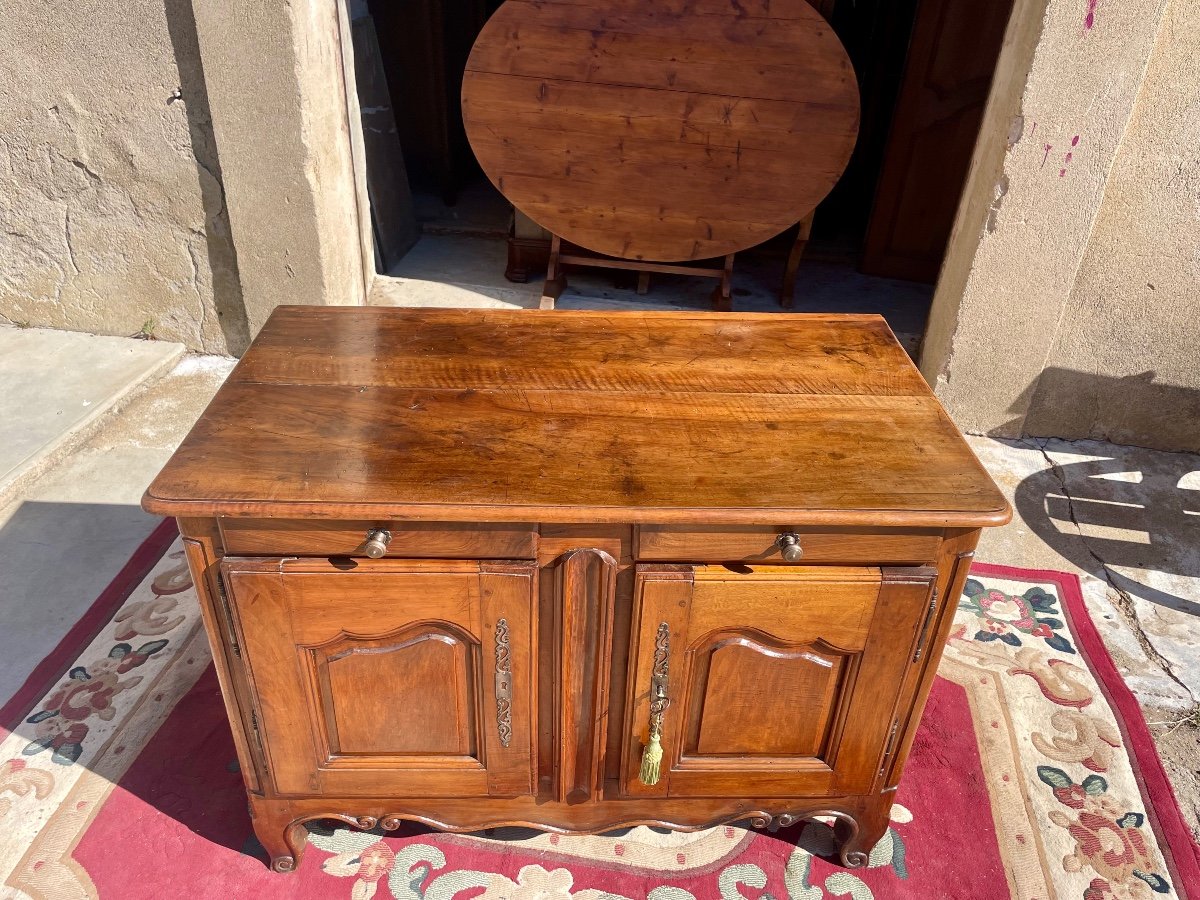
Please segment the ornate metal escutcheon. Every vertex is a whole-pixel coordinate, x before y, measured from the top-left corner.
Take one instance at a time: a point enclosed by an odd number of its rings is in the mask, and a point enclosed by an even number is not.
[[[648,787],[658,783],[661,773],[662,747],[661,742],[665,712],[670,704],[668,693],[670,630],[668,623],[664,622],[659,625],[656,635],[651,675],[649,739],[643,751],[639,779]]]
[[[497,733],[502,747],[509,748],[512,736],[512,719],[511,715],[512,697],[511,653],[509,627],[506,618],[501,618],[496,622],[495,637],[495,684]]]

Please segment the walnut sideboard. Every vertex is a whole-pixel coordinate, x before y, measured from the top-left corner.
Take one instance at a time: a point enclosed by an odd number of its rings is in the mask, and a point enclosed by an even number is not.
[[[886,828],[892,798],[920,718],[981,527],[1006,523],[1009,507],[879,316],[280,307],[145,496],[145,509],[179,518],[247,788],[254,828],[278,872],[297,866],[309,819],[332,818],[364,828],[394,829],[405,819],[456,832],[514,823],[564,833],[596,832],[643,822],[687,831],[732,821],[786,825],[810,816],[833,816],[845,866],[861,866]]]

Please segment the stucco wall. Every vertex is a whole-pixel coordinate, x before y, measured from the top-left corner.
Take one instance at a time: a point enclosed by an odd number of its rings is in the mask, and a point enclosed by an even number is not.
[[[0,57],[0,276],[0,316],[12,322],[122,335],[150,328],[154,334],[208,352],[240,352],[247,338],[236,263],[210,131],[189,0],[85,0],[53,4],[0,0]]]
[[[1048,354],[1048,368],[1039,379],[1024,426],[1027,434],[1097,439],[1167,449],[1200,451],[1200,95],[1200,32],[1194,25],[1195,5],[1187,0],[1170,0],[1133,114],[1108,179],[1104,197],[1079,272]]]
[[[179,0],[191,3],[204,64],[204,79],[238,257],[244,307],[251,334],[256,334],[274,308],[282,303],[351,305],[365,303],[370,244],[364,242],[365,196],[356,189],[362,148],[354,148],[348,122],[359,117],[357,102],[351,100],[353,72],[342,52],[341,0],[303,0],[289,4],[256,0]]]
[[[922,369],[960,428],[1000,436],[1091,437],[1166,449],[1200,449],[1200,356],[1192,347],[1200,333],[1199,223],[1200,70],[1195,66],[1200,41],[1184,22],[1188,0],[1129,0],[1123,3],[1084,4],[1063,0],[1017,0],[1018,17],[1000,66],[1001,89],[993,93],[970,181],[938,287],[921,361]]]

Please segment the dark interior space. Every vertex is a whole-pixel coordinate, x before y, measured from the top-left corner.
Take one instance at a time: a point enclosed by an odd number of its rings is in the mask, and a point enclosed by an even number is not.
[[[459,100],[463,71],[472,46],[482,26],[503,0],[368,0],[373,19],[413,193],[433,193],[449,206],[455,206],[464,187],[483,177],[466,138]]]
[[[852,266],[863,274],[933,284],[936,280],[970,163],[996,61],[1011,8],[1011,0],[981,5],[970,0],[811,0],[836,31],[855,68],[861,94],[861,124],[856,148],[843,177],[815,212],[804,259]],[[404,202],[418,232],[429,233],[461,232],[496,237],[508,232],[510,207],[487,182],[466,139],[459,100],[463,69],[475,37],[502,0],[367,0],[378,49],[355,49],[379,54],[411,194]],[[785,258],[797,236],[795,227],[745,254]],[[383,206],[395,200],[390,196],[372,196],[372,206]],[[368,141],[368,169],[380,165]],[[363,108],[378,108],[378,98],[363,102]],[[385,271],[391,261],[381,252]]]

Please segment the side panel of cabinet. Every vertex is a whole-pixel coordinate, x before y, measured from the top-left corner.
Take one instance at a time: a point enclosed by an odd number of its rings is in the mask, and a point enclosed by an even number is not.
[[[894,731],[896,699],[916,641],[935,573],[926,569],[886,570],[845,567],[721,567],[641,566],[636,585],[624,791],[627,796],[713,797],[718,796],[812,796],[859,793],[872,789]],[[650,686],[665,657],[669,703],[663,715],[661,776],[658,784],[646,785],[639,779],[639,760],[650,731]]]
[[[343,796],[516,796],[534,791],[533,721],[536,567],[531,563],[272,560],[227,558],[222,567],[259,710],[261,732],[273,783],[280,794],[326,793]]]

